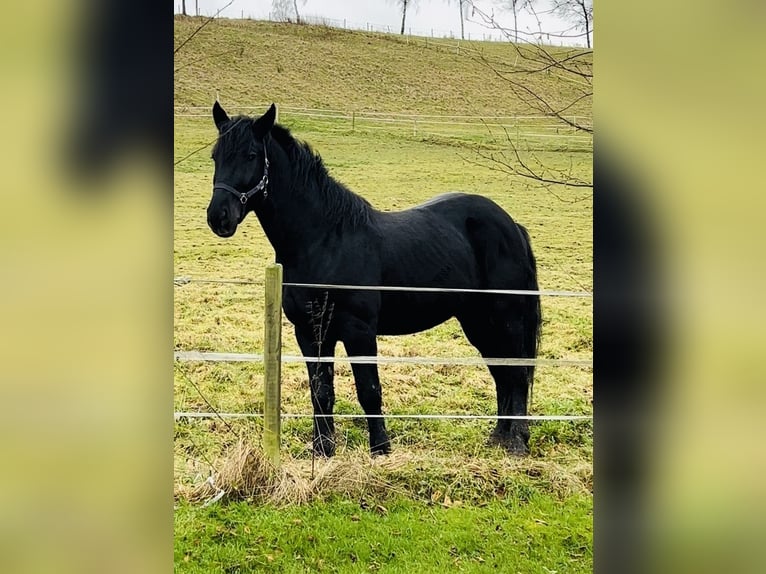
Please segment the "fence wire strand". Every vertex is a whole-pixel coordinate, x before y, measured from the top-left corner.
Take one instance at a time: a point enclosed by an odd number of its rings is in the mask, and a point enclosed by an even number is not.
[[[387,414],[367,415],[363,413],[357,414],[323,414],[301,413],[280,413],[281,419],[322,418],[357,419],[363,418],[384,419],[414,419],[437,420],[509,420],[544,421],[589,421],[593,419],[592,415],[484,415],[462,414]],[[263,418],[264,413],[210,413],[194,411],[190,412],[174,412],[174,420],[187,419],[224,418],[236,419]]]
[[[593,363],[591,359],[544,359],[489,357],[411,357],[381,356],[377,355],[367,356],[309,357],[298,355],[281,355],[282,363],[329,363],[374,364],[384,365],[389,364],[406,364],[452,366],[541,366],[592,367]],[[174,351],[174,361],[191,362],[263,362],[263,354],[249,353],[230,353],[199,351]]]
[[[392,292],[456,293],[507,295],[530,295],[558,297],[592,298],[593,294],[587,291],[545,290],[488,289],[450,288],[402,286],[383,286],[307,283],[284,282],[283,287],[343,290]],[[212,284],[263,285],[261,281],[238,279],[200,279],[184,276],[174,277],[174,286],[181,286],[192,283]]]

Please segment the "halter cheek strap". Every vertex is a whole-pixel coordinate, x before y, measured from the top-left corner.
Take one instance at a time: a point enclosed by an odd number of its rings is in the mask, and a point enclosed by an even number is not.
[[[220,189],[230,192],[237,196],[242,204],[244,205],[256,194],[262,191],[263,193],[263,198],[266,199],[268,195],[268,189],[267,189],[269,178],[268,179],[269,161],[266,153],[266,149],[264,145],[264,172],[262,177],[258,184],[246,192],[240,192],[233,187],[221,182],[214,183],[213,190]]]

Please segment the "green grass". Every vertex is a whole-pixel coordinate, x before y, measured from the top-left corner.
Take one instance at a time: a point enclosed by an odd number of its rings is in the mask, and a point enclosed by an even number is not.
[[[175,560],[177,572],[370,572],[395,573],[459,571],[470,572],[502,572],[532,574],[587,572],[592,571],[592,533],[582,526],[591,520],[590,501],[585,497],[572,497],[563,502],[531,490],[524,498],[491,502],[481,507],[452,504],[450,508],[430,502],[401,500],[391,503],[368,500],[334,500],[307,507],[254,507],[247,502],[201,508],[182,502],[176,512]]]
[[[461,41],[463,52],[433,41],[427,45],[421,41],[411,42],[394,35],[348,31],[320,26],[300,26],[262,21],[214,20],[201,31],[175,55],[175,105],[210,105],[218,92],[224,107],[252,106],[274,102],[287,106],[356,110],[450,114],[502,115],[529,114],[531,109],[509,90],[507,82],[477,59],[476,51],[501,64],[502,69],[522,78],[529,87],[548,96],[555,107],[563,108],[575,99],[576,85],[563,83],[556,74],[524,73],[527,66],[508,43]],[[177,46],[200,25],[202,19],[175,17],[175,42]],[[568,109],[566,114],[591,117],[590,100],[587,99]],[[571,49],[550,48],[554,54],[579,52]]]
[[[233,495],[210,507],[202,507],[196,493],[207,477],[229,465],[242,441],[257,446],[262,428],[259,420],[212,420],[178,420],[175,427],[176,563],[178,572],[315,571],[430,571],[461,568],[465,571],[588,572],[592,566],[592,423],[548,422],[531,425],[531,456],[521,461],[486,443],[492,422],[389,420],[394,453],[386,463],[369,466],[366,429],[360,419],[338,420],[338,464],[365,466],[370,473],[347,494],[323,482],[303,504],[274,507],[271,499]],[[275,101],[283,105],[451,114],[515,114],[529,111],[469,57],[384,36],[269,23],[214,21],[176,56],[176,105],[210,105],[218,88],[224,105],[243,106]],[[592,290],[592,209],[588,194],[572,189],[549,190],[539,184],[477,165],[479,151],[502,151],[504,142],[481,130],[436,136],[396,128],[383,131],[321,119],[284,114],[279,119],[320,153],[333,176],[383,210],[405,209],[450,189],[468,191],[491,197],[529,230],[537,260],[541,289]],[[212,164],[207,147],[175,166],[174,276],[239,279],[262,282],[264,269],[275,257],[255,218],[250,215],[231,239],[220,239],[207,229],[205,210],[211,194]],[[175,349],[261,353],[263,344],[263,288],[259,285],[190,284],[174,287]],[[487,370],[479,367],[388,365],[380,367],[385,413],[495,413],[494,386]],[[261,364],[177,363],[174,376],[176,411],[262,412],[263,405]],[[588,358],[592,355],[592,300],[544,298],[541,358]],[[592,369],[547,367],[537,369],[532,412],[536,414],[592,414]],[[394,356],[477,356],[454,320],[419,335],[379,338],[379,353]],[[554,139],[532,142],[525,156],[590,179],[592,153],[590,146]],[[286,420],[282,446],[286,467],[302,478],[310,475],[311,420]],[[217,134],[210,118],[176,118],[175,160],[212,141]],[[283,365],[283,411],[311,412],[305,366]],[[360,414],[349,365],[336,365],[337,413]],[[283,321],[284,354],[299,354],[290,323]],[[540,87],[564,100],[568,93],[553,78],[542,78]],[[186,37],[197,23],[178,17],[175,38]],[[472,43],[499,58],[508,45]],[[243,51],[221,56],[214,55],[236,46]],[[444,509],[445,496],[461,503]]]

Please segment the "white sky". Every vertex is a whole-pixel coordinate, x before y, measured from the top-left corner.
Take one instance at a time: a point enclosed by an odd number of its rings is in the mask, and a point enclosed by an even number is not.
[[[304,6],[299,0],[299,11],[302,16],[327,18],[341,21],[345,18],[349,28],[364,29],[368,23],[378,30],[389,28],[394,32],[398,32],[401,25],[401,10],[396,0],[307,0]],[[449,36],[451,31],[455,38],[460,38],[460,23],[457,0],[417,0],[415,6],[408,9],[406,28],[416,35],[433,35],[437,37]],[[577,30],[571,30],[571,24],[544,13],[548,10],[548,0],[537,0],[535,7],[542,25],[543,34],[552,34],[548,37],[543,35],[543,43],[557,45],[585,45],[585,38],[559,38],[555,34],[577,34]],[[272,0],[234,0],[231,6],[220,14],[224,17],[237,18],[244,16],[259,19],[268,19],[272,6]],[[473,3],[484,12],[490,13],[494,11],[495,19],[504,27],[510,30],[513,26],[513,17],[510,11],[503,10],[497,0],[477,0]],[[198,4],[200,15],[212,15],[229,0],[186,0],[187,13],[193,15]],[[478,15],[473,18],[469,17],[465,24],[466,38],[480,39],[491,35],[500,40],[500,34],[480,24]],[[520,32],[528,32],[527,37],[520,34],[520,38],[536,42],[536,37],[531,35],[539,32],[538,22],[527,10],[518,15],[518,27]],[[173,0],[175,12],[180,12],[181,0]]]

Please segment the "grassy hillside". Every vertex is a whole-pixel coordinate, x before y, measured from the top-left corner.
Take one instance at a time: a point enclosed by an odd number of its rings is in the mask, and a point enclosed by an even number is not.
[[[332,462],[310,460],[311,420],[284,420],[282,481],[257,473],[261,420],[178,420],[175,427],[176,565],[177,572],[439,571],[588,572],[592,570],[592,423],[548,422],[531,425],[531,456],[519,460],[486,443],[491,421],[389,420],[394,453],[380,460],[370,460],[364,423],[360,418],[337,420],[338,455]],[[506,88],[466,54],[407,43],[396,37],[260,22],[216,21],[201,31],[176,57],[176,104],[209,106],[217,90],[228,109],[274,101],[285,106],[343,108],[443,114],[499,114],[528,113]],[[592,290],[592,208],[587,191],[553,188],[478,165],[476,149],[501,150],[503,144],[475,134],[469,138],[437,137],[389,128],[352,130],[345,122],[286,114],[280,120],[321,154],[331,174],[382,210],[404,209],[448,190],[470,191],[490,197],[530,230],[542,289]],[[210,117],[177,117],[175,145],[174,275],[194,277],[259,280],[275,255],[253,215],[247,217],[233,237],[221,240],[207,228],[205,210],[210,198],[213,167],[208,145],[217,135]],[[175,287],[175,349],[261,353],[263,344],[263,288],[259,285],[189,283]],[[398,365],[380,367],[385,413],[495,413],[494,384],[484,367]],[[181,411],[261,412],[263,407],[262,364],[177,363],[175,373],[175,409]],[[544,298],[541,357],[587,359],[592,353],[592,300]],[[532,414],[592,414],[592,368],[546,368],[537,370]],[[412,337],[380,337],[379,353],[391,356],[477,356],[454,320]],[[586,143],[574,148],[553,137],[532,153],[540,163],[590,179],[592,152]],[[311,412],[304,365],[283,365],[283,411],[290,413]],[[336,413],[361,413],[348,364],[336,364]],[[299,354],[290,324],[284,321],[284,354]],[[176,19],[176,41],[192,32],[198,20]],[[551,96],[564,98],[560,81],[543,78]],[[213,506],[203,507],[217,487],[228,494]],[[501,53],[508,45],[473,42],[476,47]],[[212,474],[215,489],[204,482]]]
[[[518,58],[511,44],[495,42],[461,41],[459,51],[454,40],[407,39],[400,36],[344,30],[318,26],[297,26],[292,24],[241,20],[215,20],[204,28],[175,55],[175,105],[210,105],[218,92],[222,104],[232,107],[258,105],[271,101],[286,106],[424,113],[496,115],[530,114],[530,108],[509,89],[508,83],[479,60],[478,52],[498,63],[498,67],[519,74],[530,88],[547,96],[554,105],[566,106],[575,99],[573,86],[554,73],[524,74],[526,63]],[[202,19],[177,17],[175,21],[175,40],[176,46],[192,34]],[[591,116],[591,101],[586,99],[566,111],[571,115]],[[553,54],[573,49],[551,48]]]

